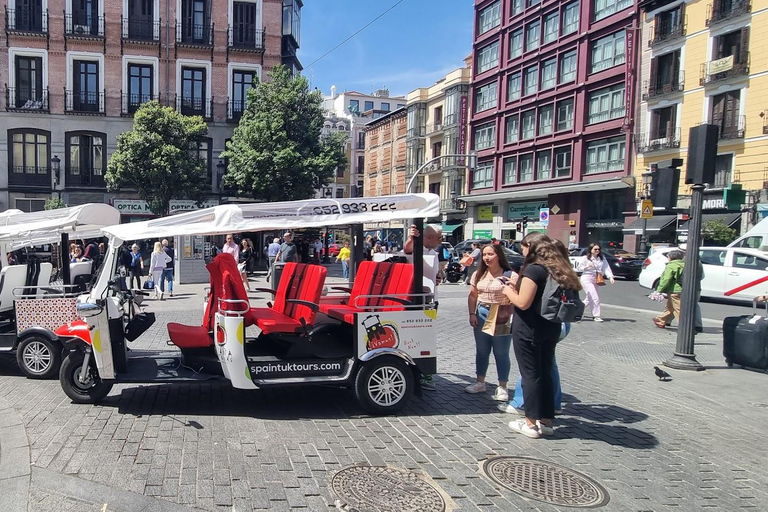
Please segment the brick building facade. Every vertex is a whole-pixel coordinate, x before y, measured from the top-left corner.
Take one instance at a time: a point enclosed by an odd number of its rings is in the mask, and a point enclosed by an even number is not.
[[[364,184],[364,196],[369,197],[405,193],[405,185],[407,113],[406,108],[400,108],[367,124],[364,130],[366,143],[365,154],[366,166]]]

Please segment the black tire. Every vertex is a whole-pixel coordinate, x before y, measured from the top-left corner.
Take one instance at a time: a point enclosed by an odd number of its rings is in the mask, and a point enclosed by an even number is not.
[[[450,283],[458,283],[462,276],[462,274],[448,273],[446,277],[447,281]]]
[[[414,378],[411,370],[403,360],[395,356],[379,356],[363,364],[360,368],[355,378],[355,396],[362,407],[371,414],[380,415],[386,415],[393,414],[401,410],[408,402],[413,392],[414,386]],[[380,379],[379,389],[384,385],[390,386],[388,391],[383,389],[377,393],[369,389],[376,386],[375,379]]]
[[[78,380],[84,359],[84,353],[77,351],[69,354],[62,363],[59,375],[61,386],[65,393],[74,403],[83,404],[92,404],[98,402],[107,396],[113,385],[111,382],[107,383],[101,380],[92,361],[89,365],[88,378],[89,382],[86,386]]]
[[[53,379],[58,375],[62,360],[62,348],[60,344],[52,341],[40,335],[30,335],[21,340],[17,348],[16,355],[18,365],[21,370],[28,378],[37,379]]]
[[[632,276],[627,276],[626,275],[625,280],[630,281],[637,281],[639,278],[639,276],[630,275]]]

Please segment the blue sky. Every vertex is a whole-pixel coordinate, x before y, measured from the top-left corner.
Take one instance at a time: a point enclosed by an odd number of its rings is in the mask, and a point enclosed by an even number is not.
[[[473,0],[405,0],[369,27],[329,55],[311,66],[312,62],[393,5],[398,0],[307,0],[302,10],[301,43],[299,57],[304,69],[304,75],[325,94],[329,94],[331,85],[336,85],[338,90],[356,90],[365,94],[386,85],[392,95],[404,95],[416,88],[429,86],[448,72],[463,65],[463,59],[471,52],[473,8]]]

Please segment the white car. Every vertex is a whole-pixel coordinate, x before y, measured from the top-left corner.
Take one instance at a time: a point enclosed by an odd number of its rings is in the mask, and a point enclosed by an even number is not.
[[[721,299],[726,298],[749,301],[759,295],[768,293],[768,281],[752,286],[727,297],[724,293],[761,278],[768,278],[768,255],[760,250],[734,247],[704,247],[699,250],[700,259],[704,269],[704,277],[701,284],[703,297],[717,298]],[[655,289],[668,261],[668,253],[678,248],[670,247],[657,249],[646,261],[647,264],[640,275],[639,284],[644,288]]]

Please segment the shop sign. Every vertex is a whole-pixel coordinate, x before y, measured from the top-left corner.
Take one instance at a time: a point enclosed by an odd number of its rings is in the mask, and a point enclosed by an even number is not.
[[[548,201],[538,201],[536,202],[514,203],[509,203],[508,206],[507,221],[522,221],[523,216],[528,216],[529,220],[539,219],[540,211],[548,208]]]
[[[734,60],[733,56],[729,56],[727,57],[711,61],[708,64],[708,74],[712,75],[728,71],[733,68]]]
[[[473,239],[491,239],[493,236],[493,231],[492,229],[484,230],[480,230],[476,229],[474,230],[473,231]]]
[[[477,221],[493,221],[493,206],[489,205],[484,206],[478,206]]]
[[[220,205],[219,204],[218,200],[213,200],[203,201],[199,208],[194,200],[170,200],[170,212],[173,213],[183,211],[188,211],[207,208],[212,207]]]
[[[115,199],[113,201],[113,205],[121,214],[128,215],[154,215],[146,201],[140,200],[133,200]]]
[[[711,209],[725,209],[726,205],[723,197],[711,197],[713,198],[704,199],[702,203],[702,209],[708,210]]]

